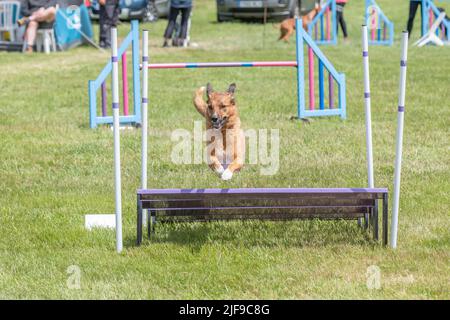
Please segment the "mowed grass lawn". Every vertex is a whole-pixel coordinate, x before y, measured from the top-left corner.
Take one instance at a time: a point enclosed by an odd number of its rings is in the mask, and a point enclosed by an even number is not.
[[[159,225],[155,238],[135,247],[136,190],[140,183],[140,130],[122,131],[122,162],[124,234],[124,250],[122,254],[115,253],[115,235],[113,230],[85,231],[84,214],[114,212],[112,131],[108,128],[89,129],[87,81],[95,78],[109,58],[109,54],[87,46],[49,55],[0,53],[0,298],[58,298],[192,299],[243,298],[253,299],[354,298],[359,299],[406,298],[433,299],[450,297],[449,271],[450,245],[449,229],[450,153],[449,145],[450,93],[450,48],[429,46],[424,48],[411,47],[409,52],[398,248],[392,251],[375,242],[352,221],[307,221],[280,223],[266,222],[234,222],[201,224]],[[363,1],[350,1],[345,11],[352,43],[321,48],[335,67],[346,74],[347,83],[348,119],[329,118],[313,119],[309,125],[290,119],[296,112],[295,71],[291,69],[221,69],[153,71],[150,76],[149,188],[303,187],[365,187],[367,183],[366,168],[360,28],[363,18]],[[280,129],[280,168],[274,176],[260,175],[261,165],[249,165],[229,182],[220,181],[205,165],[176,165],[171,160],[173,130],[180,128],[192,131],[196,120],[201,120],[191,103],[193,90],[209,81],[219,90],[225,90],[230,82],[237,82],[237,99],[244,129]],[[276,42],[277,31],[270,25],[239,23],[216,24],[214,1],[196,1],[191,37],[199,48],[161,50],[165,20],[142,26],[150,30],[150,53],[152,62],[204,61],[293,60],[296,45]],[[375,184],[393,190],[393,180],[401,31],[406,23],[408,1],[378,0],[395,24],[396,38],[394,47],[370,47]],[[381,289],[369,289],[367,283],[374,271],[380,271]],[[81,272],[79,289],[73,288],[75,272],[77,266]],[[417,17],[412,40],[418,39],[420,21]],[[126,36],[129,23],[120,24],[120,37]]]

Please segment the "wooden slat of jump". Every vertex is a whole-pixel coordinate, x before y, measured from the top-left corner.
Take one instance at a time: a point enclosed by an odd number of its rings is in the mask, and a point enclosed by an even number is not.
[[[241,208],[248,207],[257,207],[266,208],[275,207],[279,208],[292,206],[296,208],[303,207],[332,207],[330,208],[339,207],[373,207],[375,204],[375,200],[369,199],[318,199],[314,201],[301,199],[297,200],[293,199],[294,200],[289,199],[288,201],[279,200],[269,201],[265,200],[253,201],[240,201],[236,205],[236,200],[232,201],[231,200],[207,201],[187,201],[167,202],[163,201],[159,202],[142,202],[142,207],[145,209],[164,209],[187,208],[194,208],[237,207]]]
[[[241,198],[258,198],[269,199],[292,198],[331,198],[335,199],[342,198],[367,199],[381,199],[386,192],[380,191],[383,189],[374,189],[374,192],[358,192],[356,191],[352,193],[337,193],[331,192],[327,193],[323,192],[319,193],[313,192],[305,193],[271,192],[264,193],[260,192],[253,193],[251,192],[240,193],[236,192],[208,193],[197,192],[175,193],[154,192],[143,190],[138,191],[141,200],[174,199],[194,199],[203,200],[219,198],[223,199],[226,198],[236,199],[237,197]]]
[[[188,196],[174,198],[158,196],[158,197],[146,199],[140,199],[144,207],[156,206],[161,204],[168,203],[176,204],[177,203],[201,202],[210,203],[221,203],[232,202],[236,203],[237,201],[242,202],[246,201],[250,202],[253,201],[270,203],[289,202],[297,201],[298,203],[311,204],[324,204],[328,203],[333,204],[343,204],[351,203],[354,201],[360,201],[382,199],[382,194],[356,194],[351,197],[339,195],[335,196],[318,195],[300,196],[274,195],[266,195],[264,198],[259,195],[245,195],[245,197],[228,195],[216,196],[207,195],[193,198]]]
[[[305,213],[303,214],[275,214],[267,215],[269,214],[260,215],[262,214],[242,215],[220,215],[216,214],[179,216],[158,216],[157,221],[160,222],[195,222],[212,221],[235,220],[259,220],[282,221],[293,220],[316,219],[343,219],[347,220],[360,218],[364,216],[364,213],[328,214],[316,214],[318,213],[310,214]]]
[[[369,213],[369,207],[348,207],[326,208],[318,208],[304,207],[302,208],[221,208],[184,208],[161,210],[155,210],[156,214],[162,216],[189,216],[206,215],[210,214],[215,215],[227,215],[231,216],[235,215],[242,216],[250,216],[255,214],[260,215],[272,215],[274,214],[279,215],[312,214],[348,214]]]
[[[307,211],[309,210],[314,211],[326,211],[337,212],[341,211],[343,212],[364,211],[374,206],[285,206],[279,205],[281,206],[232,206],[214,207],[210,206],[190,207],[175,207],[153,208],[148,208],[154,211],[168,211],[172,212],[195,211],[218,211],[239,210],[243,211],[252,210],[286,210]]]

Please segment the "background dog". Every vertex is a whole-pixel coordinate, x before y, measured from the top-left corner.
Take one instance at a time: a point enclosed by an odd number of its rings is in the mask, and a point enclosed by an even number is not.
[[[206,119],[207,139],[207,158],[208,164],[212,170],[219,174],[223,180],[228,180],[232,178],[234,172],[240,170],[243,166],[245,147],[245,138],[241,129],[241,123],[235,100],[235,96],[236,84],[231,84],[226,92],[215,92],[209,82],[206,88],[207,101],[205,103],[203,96],[205,92],[205,86],[197,89],[194,96],[194,105],[198,112]]]
[[[289,41],[290,36],[294,33],[295,29],[295,18],[288,18],[290,19],[285,19],[279,26],[280,32],[280,36],[278,40],[282,40],[286,42],[290,42]],[[314,18],[321,10],[321,6],[317,3],[316,2],[315,8],[307,14],[301,17],[304,30],[307,31],[307,28]]]

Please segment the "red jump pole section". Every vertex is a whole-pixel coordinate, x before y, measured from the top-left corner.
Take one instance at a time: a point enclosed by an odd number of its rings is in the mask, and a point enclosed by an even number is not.
[[[326,23],[327,21],[326,28],[326,36],[328,41],[331,40],[331,17],[330,10],[329,6],[327,6],[326,11]]]
[[[429,12],[429,24],[428,28],[432,28],[431,27],[433,23],[434,14],[432,9],[430,7]]]
[[[377,12],[374,7],[372,10],[371,31],[371,40],[374,41],[375,41],[375,29],[377,28],[376,15],[377,17]]]
[[[126,53],[125,51],[122,55],[122,73],[123,91],[124,111],[124,115],[127,116],[129,115],[129,108],[128,89],[128,84],[127,65],[127,58]]]
[[[310,110],[314,110],[315,106],[315,96],[314,71],[314,55],[313,51],[311,47],[308,47],[308,59],[309,79],[309,94]]]

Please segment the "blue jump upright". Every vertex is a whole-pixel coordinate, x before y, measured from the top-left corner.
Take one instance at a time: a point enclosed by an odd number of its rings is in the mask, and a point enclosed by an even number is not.
[[[330,116],[337,115],[344,119],[346,118],[346,89],[345,74],[338,72],[322,52],[314,40],[302,27],[301,20],[296,19],[296,44],[297,50],[296,54],[298,69],[297,75],[298,81],[298,118],[302,118],[324,116]],[[319,102],[318,107],[316,104],[316,97],[315,82],[316,78],[314,65],[317,58],[318,64],[318,74],[317,78],[319,86],[318,90]],[[308,64],[304,64],[304,44],[306,43]],[[308,87],[308,108],[306,108],[306,100],[305,95],[306,87]],[[308,77],[307,84],[305,81],[305,73]],[[335,87],[337,87],[337,95],[335,95]],[[325,84],[328,83],[327,90]]]
[[[121,125],[132,125],[141,124],[141,109],[140,86],[139,53],[139,24],[136,19],[131,22],[131,30],[122,42],[121,46],[118,50],[118,58],[122,63],[122,76],[124,109],[119,119]],[[109,61],[95,80],[90,80],[88,84],[90,123],[90,127],[95,128],[100,124],[113,124],[113,119],[112,114],[108,114],[106,88],[106,81],[112,70],[112,62]],[[133,99],[133,103],[134,109],[131,115],[128,111],[128,86],[127,73],[126,52],[130,44],[132,49],[132,55]],[[101,111],[100,115],[97,106],[97,93],[101,89]]]
[[[336,5],[336,0],[328,0],[321,5],[321,9],[318,13],[308,25],[308,33],[315,42],[320,45],[337,45],[337,28]]]
[[[368,36],[369,42],[368,40],[369,45],[385,45],[392,46],[394,41],[394,26],[393,22],[388,19],[375,0],[366,0],[365,5],[365,20],[368,27],[369,37]]]

